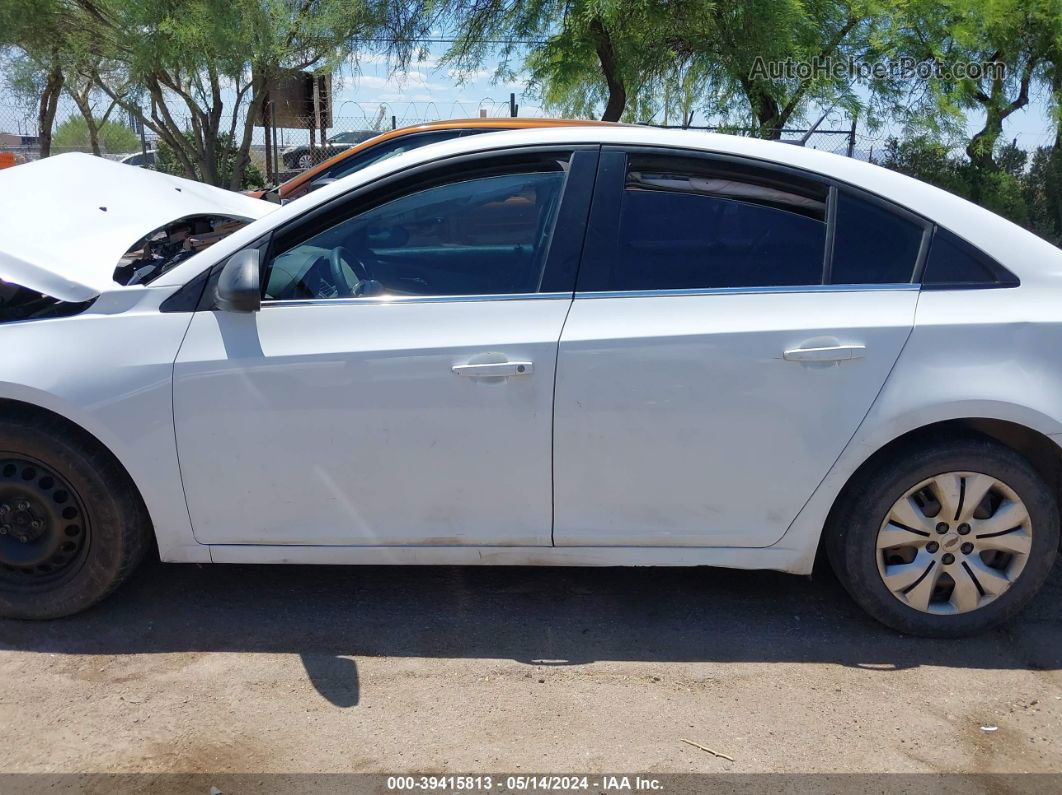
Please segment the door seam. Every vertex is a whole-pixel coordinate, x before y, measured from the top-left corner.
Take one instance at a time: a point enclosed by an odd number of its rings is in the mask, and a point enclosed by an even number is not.
[[[921,288],[917,293],[911,316],[911,322],[908,332],[896,357],[885,378],[863,416],[825,473],[795,515],[780,537],[764,548],[774,547],[782,543],[789,532],[797,522],[807,507],[834,470],[860,432],[884,391],[901,360],[915,328],[921,294]]]
[[[555,352],[550,419],[550,470],[551,492],[551,523],[550,546],[555,548],[556,501],[555,494],[556,490],[555,467],[556,423],[556,402],[560,355],[560,346],[565,327],[574,305],[575,300],[574,293],[567,310],[557,339]]]
[[[178,466],[178,474],[182,497],[186,510],[190,532],[194,543],[207,547],[209,555],[209,545],[204,544],[195,536],[195,528],[192,518],[184,478],[184,467],[181,457],[181,447],[176,426],[175,391],[176,381],[176,364],[182,351],[192,324],[197,313],[204,310],[197,310],[190,312],[190,317],[171,363],[170,386],[170,402],[171,426],[173,430],[174,448]]]
[[[584,231],[579,247],[579,253],[572,284],[572,299],[566,312],[557,339],[555,352],[550,419],[550,505],[551,521],[550,546],[555,548],[556,506],[555,449],[556,445],[556,402],[560,355],[560,346],[566,326],[575,302],[580,272],[582,268],[586,242],[593,213],[596,192],[600,176],[601,158],[601,145],[595,151],[594,173],[589,196],[585,208],[583,225]]]

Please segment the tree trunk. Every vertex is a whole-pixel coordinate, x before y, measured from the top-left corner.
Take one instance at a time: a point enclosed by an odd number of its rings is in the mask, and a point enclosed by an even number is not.
[[[741,74],[739,80],[756,124],[755,135],[766,139],[777,140],[781,138],[784,123],[778,101],[769,92],[760,80],[755,80]]]
[[[245,118],[241,140],[230,178],[229,188],[234,191],[242,188],[243,173],[250,161],[250,149],[252,141],[255,121],[260,117],[266,123],[264,116],[264,107],[267,94],[266,89],[266,71],[262,69],[253,69],[252,76],[251,97]],[[238,111],[238,104],[232,108],[235,115]]]
[[[88,123],[88,129],[91,149],[94,156],[101,156],[101,152],[99,142],[98,129],[93,121],[89,120]]]
[[[146,78],[144,86],[148,91],[151,101],[151,115],[146,114],[140,105],[131,101],[124,93],[120,93],[107,83],[97,71],[92,76],[94,82],[111,100],[118,107],[133,115],[148,129],[155,133],[175,160],[182,171],[190,179],[197,179],[196,168],[194,164],[195,153],[190,146],[180,127],[173,118],[164,103],[160,104],[163,94],[157,79],[150,76]]]
[[[1003,129],[1003,116],[996,109],[988,108],[984,125],[969,141],[966,151],[971,163],[978,171],[987,172],[995,169],[994,150]]]
[[[101,152],[99,144],[99,126],[93,117],[92,113],[92,109],[89,103],[89,92],[91,89],[91,82],[83,93],[76,91],[72,91],[68,92],[73,99],[85,121],[89,137],[90,144],[93,155],[100,156]]]
[[[602,71],[610,94],[601,120],[616,122],[620,120],[625,108],[627,99],[626,90],[619,69],[610,35],[599,18],[595,17],[590,24],[590,29]]]
[[[152,100],[151,121],[149,125],[168,146],[189,179],[199,179],[196,166],[197,153],[185,136],[180,126],[170,113],[165,101],[162,87],[154,77],[149,77],[146,84]]]
[[[978,176],[996,169],[994,154],[995,147],[1002,133],[1003,123],[1006,118],[1028,104],[1031,80],[1038,61],[1035,57],[1029,57],[1025,64],[1019,86],[1019,93],[1013,100],[1008,102],[1004,93],[1005,89],[1002,74],[993,77],[989,95],[978,91],[977,99],[986,112],[985,124],[971,139],[967,147],[966,152]],[[980,191],[975,183],[975,193]],[[994,61],[1002,55],[997,53]],[[975,195],[974,201],[980,197]]]
[[[63,87],[63,75],[60,61],[57,57],[53,57],[53,62],[41,95],[38,118],[39,146],[39,157],[44,158],[51,155],[52,129],[60,95]]]

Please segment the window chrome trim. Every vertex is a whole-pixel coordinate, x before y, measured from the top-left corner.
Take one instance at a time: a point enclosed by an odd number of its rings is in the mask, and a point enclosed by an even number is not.
[[[551,292],[549,293],[527,293],[437,296],[399,296],[345,297],[321,299],[317,298],[301,299],[263,300],[261,308],[314,305],[392,305],[418,303],[452,303],[496,301],[535,300],[553,300],[566,299],[571,300],[573,292]]]
[[[575,292],[575,299],[628,298],[696,296],[717,295],[816,293],[883,291],[916,291],[920,289],[920,284],[905,282],[903,283],[841,285],[827,284],[763,287],[709,288],[656,290],[606,291]]]

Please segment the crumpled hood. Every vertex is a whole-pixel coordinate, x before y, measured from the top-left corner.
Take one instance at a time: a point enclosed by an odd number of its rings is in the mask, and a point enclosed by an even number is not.
[[[88,301],[103,291],[118,287],[112,276],[121,256],[138,240],[153,231],[184,216],[218,215],[255,220],[277,209],[277,205],[212,186],[79,153],[70,153],[0,170],[0,279],[67,301]]]

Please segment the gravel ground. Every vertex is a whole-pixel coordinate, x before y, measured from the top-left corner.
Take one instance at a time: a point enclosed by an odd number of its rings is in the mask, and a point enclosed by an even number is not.
[[[0,726],[5,738],[0,772],[721,772],[1062,772],[1062,567],[1029,611],[1003,629],[972,639],[936,642],[899,636],[865,618],[827,573],[812,580],[777,574],[701,569],[369,568],[150,565],[108,601],[83,615],[48,623],[0,622]],[[681,742],[683,737],[732,757],[732,762]]]

